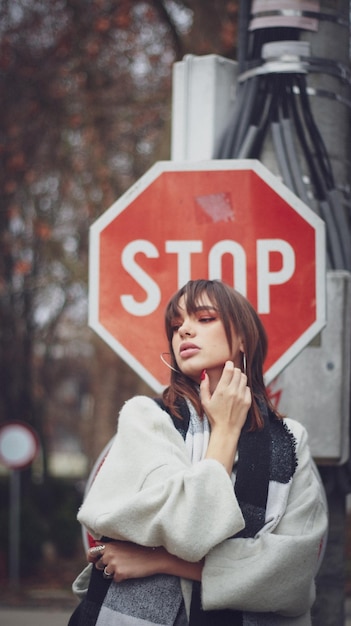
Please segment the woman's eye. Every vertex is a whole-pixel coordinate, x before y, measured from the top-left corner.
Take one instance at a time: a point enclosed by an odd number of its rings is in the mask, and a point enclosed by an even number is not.
[[[208,317],[203,317],[198,320],[203,323],[208,323],[216,320],[216,317],[210,316],[206,316]]]

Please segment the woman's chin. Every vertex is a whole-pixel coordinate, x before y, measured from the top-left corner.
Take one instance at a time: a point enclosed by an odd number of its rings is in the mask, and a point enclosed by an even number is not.
[[[202,369],[200,372],[196,367],[196,371],[190,368],[184,368],[183,367],[182,372],[186,377],[190,379],[194,382],[198,384],[200,384]]]

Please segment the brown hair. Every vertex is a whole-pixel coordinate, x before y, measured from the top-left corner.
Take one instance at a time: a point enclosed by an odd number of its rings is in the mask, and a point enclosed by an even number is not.
[[[263,401],[279,417],[270,402],[263,379],[263,363],[267,353],[268,342],[266,333],[258,314],[246,298],[237,291],[219,280],[209,280],[202,279],[190,281],[177,292],[168,303],[165,313],[165,327],[168,340],[172,367],[170,384],[163,393],[163,401],[172,414],[182,417],[177,409],[177,399],[187,397],[194,405],[199,415],[204,415],[198,392],[198,387],[194,381],[178,370],[172,346],[173,328],[172,322],[179,316],[179,300],[183,295],[188,314],[194,314],[204,292],[216,308],[223,324],[229,347],[233,347],[233,331],[241,338],[246,358],[246,372],[249,386],[252,393],[252,403],[249,413],[251,422],[250,430],[262,428],[263,422],[259,407],[259,400]]]

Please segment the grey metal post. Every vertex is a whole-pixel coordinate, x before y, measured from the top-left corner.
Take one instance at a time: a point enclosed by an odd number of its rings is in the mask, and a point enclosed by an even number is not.
[[[13,590],[17,590],[19,583],[20,542],[20,488],[21,478],[19,469],[12,469],[10,475],[10,499],[9,522],[9,574],[10,584]]]

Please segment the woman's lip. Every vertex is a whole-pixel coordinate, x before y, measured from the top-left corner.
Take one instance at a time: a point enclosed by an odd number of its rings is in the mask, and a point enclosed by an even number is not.
[[[199,347],[193,344],[185,344],[179,348],[179,353],[182,358],[188,358],[195,355],[196,354],[200,351]]]

